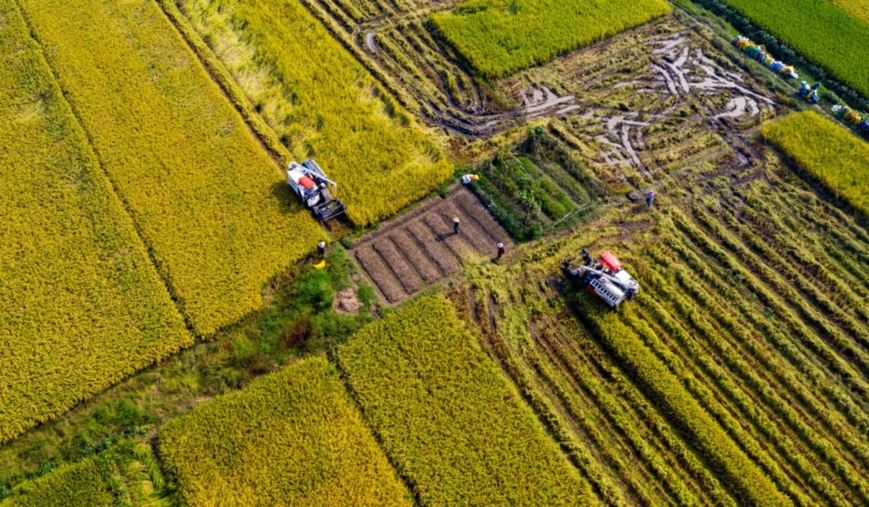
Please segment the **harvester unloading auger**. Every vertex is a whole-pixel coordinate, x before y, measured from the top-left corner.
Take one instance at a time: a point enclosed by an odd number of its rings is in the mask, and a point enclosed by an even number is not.
[[[300,164],[292,162],[288,165],[287,176],[289,185],[306,206],[310,209],[318,220],[323,224],[346,213],[346,208],[342,201],[332,195],[329,185],[336,189],[338,184],[329,179],[320,167],[312,160],[308,160]]]
[[[563,263],[562,270],[567,277],[586,289],[592,294],[597,296],[614,309],[625,300],[631,300],[640,290],[639,283],[629,274],[624,270],[615,255],[608,251],[601,253],[599,262],[595,262],[587,250],[582,249],[582,264],[576,267],[571,266],[572,262],[568,260]]]

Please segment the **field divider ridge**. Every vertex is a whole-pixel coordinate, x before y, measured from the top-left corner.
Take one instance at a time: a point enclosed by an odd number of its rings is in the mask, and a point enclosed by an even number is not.
[[[70,93],[58,75],[57,71],[45,54],[45,47],[38,37],[31,21],[21,3],[22,0],[13,0],[15,6],[26,26],[30,37],[39,49],[40,57],[51,73],[52,79],[62,93],[64,101],[68,106],[79,127],[86,137],[88,145],[95,155],[99,170],[110,184],[112,193],[116,196],[136,234],[144,246],[150,263],[155,269],[160,279],[166,288],[170,298],[181,317],[188,332],[194,337],[199,337],[189,316],[182,305],[176,289],[166,274],[156,256],[153,246],[148,240],[139,223],[135,218],[130,204],[118,187],[117,183],[105,168],[103,164],[104,158],[97,147],[91,132],[87,127],[73,101],[69,97]]]
[[[327,352],[327,356],[330,362],[334,365],[354,407],[362,416],[361,418],[365,426],[371,433],[377,445],[385,455],[387,460],[401,481],[410,493],[415,507],[425,507],[418,485],[414,479],[401,465],[396,457],[387,448],[384,444],[383,437],[371,424],[364,408],[355,389],[351,386],[347,379],[347,373],[345,365],[341,361],[337,349],[333,348]]]

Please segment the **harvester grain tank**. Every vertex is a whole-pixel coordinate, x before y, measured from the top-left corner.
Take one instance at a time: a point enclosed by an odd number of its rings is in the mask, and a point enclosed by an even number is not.
[[[621,267],[621,263],[612,252],[606,251],[601,254],[598,261],[594,260],[586,249],[582,249],[582,263],[574,268],[571,261],[565,261],[562,266],[565,276],[604,301],[610,307],[615,308],[624,301],[632,299],[640,290],[639,283]]]
[[[308,160],[300,164],[292,162],[288,165],[287,172],[288,183],[294,192],[322,224],[346,213],[346,208],[340,199],[334,197],[329,187],[337,190],[337,183],[329,179],[321,168],[312,160]]]

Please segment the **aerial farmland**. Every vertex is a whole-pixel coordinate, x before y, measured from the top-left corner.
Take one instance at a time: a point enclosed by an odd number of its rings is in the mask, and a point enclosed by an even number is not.
[[[0,292],[0,507],[422,506],[869,506],[869,7],[859,0],[560,0],[0,0]]]

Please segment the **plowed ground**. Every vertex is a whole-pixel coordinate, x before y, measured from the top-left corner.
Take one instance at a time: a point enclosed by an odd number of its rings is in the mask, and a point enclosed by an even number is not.
[[[456,275],[465,261],[496,257],[498,242],[504,243],[508,250],[513,244],[507,233],[489,214],[477,198],[464,188],[456,188],[445,198],[435,197],[412,211],[383,224],[379,229],[363,236],[350,252],[365,274],[378,290],[385,302],[395,304],[438,282]],[[453,218],[460,218],[460,234],[453,233]]]

